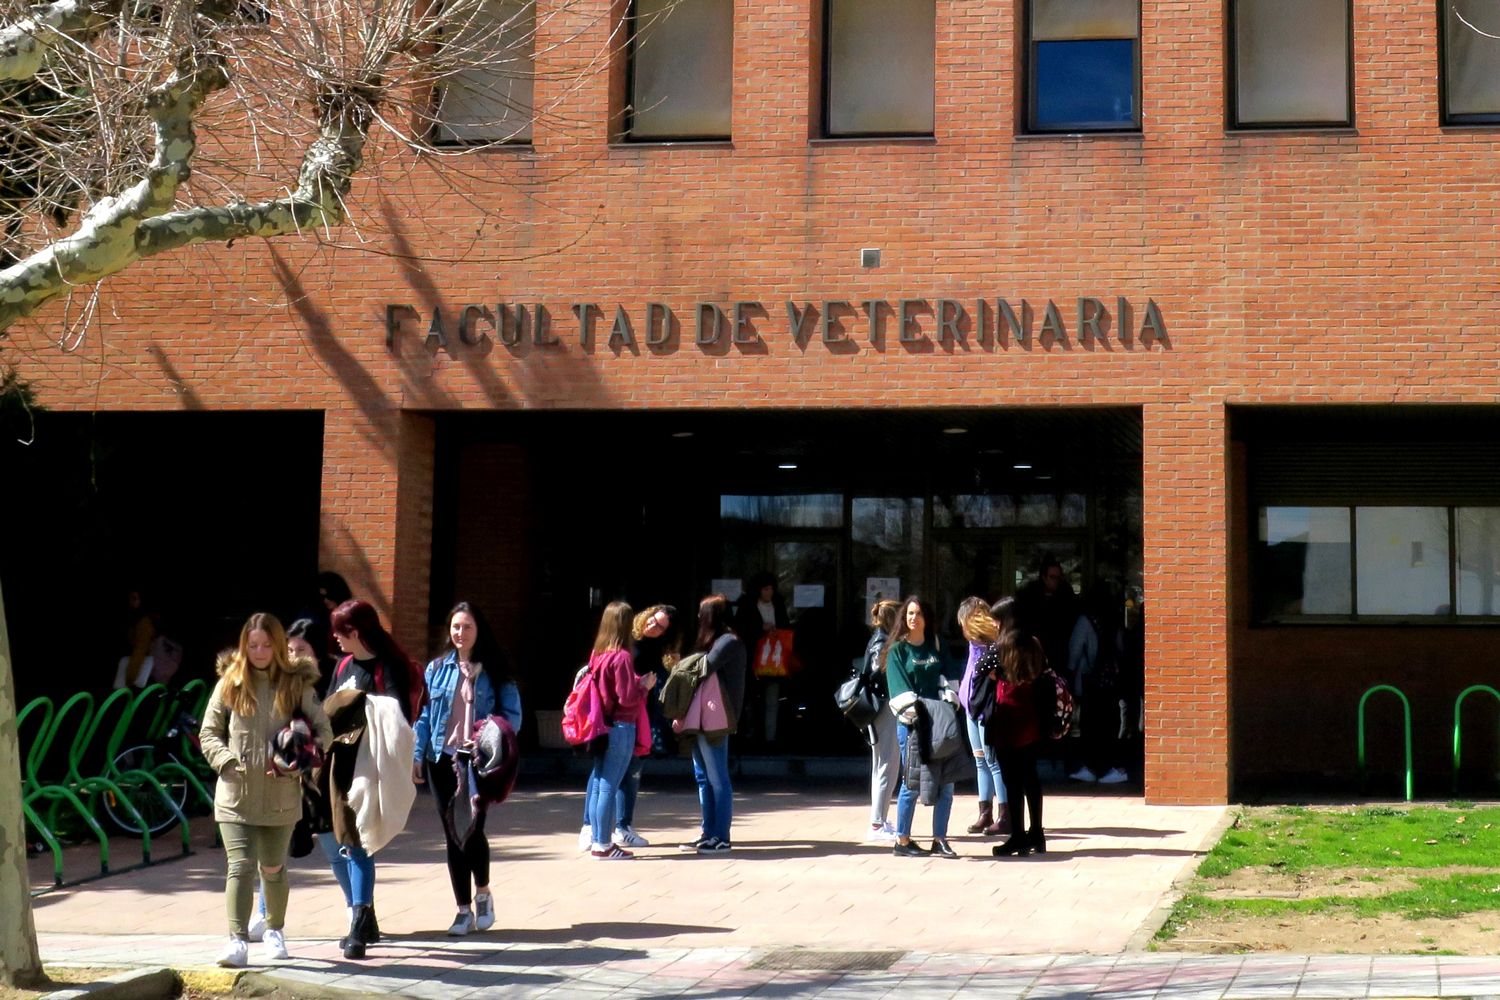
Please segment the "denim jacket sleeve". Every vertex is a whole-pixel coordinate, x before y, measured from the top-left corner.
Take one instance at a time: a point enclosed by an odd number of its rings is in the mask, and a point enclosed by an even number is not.
[[[499,714],[507,720],[518,734],[521,730],[523,714],[522,705],[518,687],[514,682],[506,682],[499,687],[495,703],[495,707],[490,710],[492,714]]]
[[[418,762],[425,760],[431,737],[433,716],[436,711],[437,701],[430,698],[424,705],[413,726],[415,736],[414,745],[414,759]],[[434,673],[439,661],[435,660],[428,663],[424,673],[424,682],[427,689],[431,692]]]

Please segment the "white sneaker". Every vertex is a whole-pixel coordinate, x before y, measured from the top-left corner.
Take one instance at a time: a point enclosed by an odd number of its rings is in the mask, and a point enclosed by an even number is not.
[[[897,838],[896,832],[892,826],[887,822],[878,827],[868,827],[865,839],[865,843],[888,844],[894,844]]]
[[[612,843],[619,847],[640,848],[649,846],[649,842],[641,836],[630,826],[621,826],[616,828],[612,836]]]
[[[1072,780],[1095,783],[1098,779],[1094,772],[1086,766],[1084,766],[1068,776]]]
[[[1119,768],[1113,768],[1098,780],[1100,784],[1114,784],[1127,782],[1129,778],[1128,774],[1123,770]]]
[[[473,913],[466,909],[458,912],[447,932],[448,936],[458,937],[465,936],[475,929],[475,919]]]
[[[285,943],[283,931],[269,928],[264,930],[263,937],[263,952],[266,959],[271,961],[288,959],[289,955]]]
[[[589,851],[592,846],[592,831],[590,825],[585,825],[581,828],[578,840],[578,850],[581,852]]]
[[[252,942],[262,942],[266,927],[265,915],[257,909],[252,915],[246,934],[246,940]]]
[[[217,966],[228,968],[245,968],[248,963],[248,944],[246,940],[236,937],[231,937],[228,944],[217,960]]]
[[[495,917],[492,895],[488,893],[475,894],[474,905],[476,917],[475,925],[477,930],[482,931],[488,930],[494,925]]]

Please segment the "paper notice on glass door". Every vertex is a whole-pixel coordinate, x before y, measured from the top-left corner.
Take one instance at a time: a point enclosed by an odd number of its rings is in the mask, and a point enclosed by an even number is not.
[[[878,600],[900,600],[900,579],[896,577],[866,577],[866,604],[867,608],[874,605]]]
[[[793,607],[798,608],[822,608],[825,604],[825,589],[824,585],[799,584],[794,586],[793,597]]]

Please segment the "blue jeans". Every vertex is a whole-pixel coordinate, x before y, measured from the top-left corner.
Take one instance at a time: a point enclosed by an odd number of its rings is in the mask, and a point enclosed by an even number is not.
[[[1007,792],[1003,781],[1002,774],[993,749],[985,743],[983,729],[979,722],[970,717],[966,711],[965,720],[970,744],[975,752],[978,787],[978,798],[981,806],[988,806],[992,798],[998,798],[999,803],[1003,805],[1007,804]]]
[[[610,728],[603,752],[595,754],[589,782],[588,796],[590,812],[589,820],[594,845],[608,845],[615,827],[616,797],[632,758],[635,742],[635,724],[631,722],[615,722]]]
[[[692,749],[694,772],[698,787],[703,833],[704,837],[716,837],[726,843],[730,842],[730,831],[732,820],[732,791],[728,762],[728,737],[724,737],[718,746],[712,745],[704,734],[697,734]]]
[[[900,788],[897,805],[897,837],[909,839],[911,834],[918,794],[909,787],[904,779]],[[948,824],[953,801],[954,787],[951,782],[940,787],[937,799],[933,806],[933,839],[946,841]],[[906,760],[906,752],[911,727],[901,723],[897,733],[902,759]]]
[[[321,847],[342,890],[348,906],[361,905],[373,905],[373,890],[375,882],[375,864],[373,858],[361,848],[343,847],[336,841],[332,833],[320,833],[315,838]]]
[[[642,756],[633,756],[616,796],[616,828],[633,826],[633,814],[639,792],[642,773],[646,757]],[[591,825],[593,795],[591,779],[586,786],[582,825]]]

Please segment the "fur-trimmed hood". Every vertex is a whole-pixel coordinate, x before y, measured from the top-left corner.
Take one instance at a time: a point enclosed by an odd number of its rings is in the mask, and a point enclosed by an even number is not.
[[[295,656],[288,659],[288,674],[295,677],[299,675],[307,686],[314,687],[321,678],[321,672],[316,661],[312,658],[303,656]],[[237,653],[237,649],[231,648],[222,651],[216,656],[215,670],[217,676],[223,677],[231,665]]]

